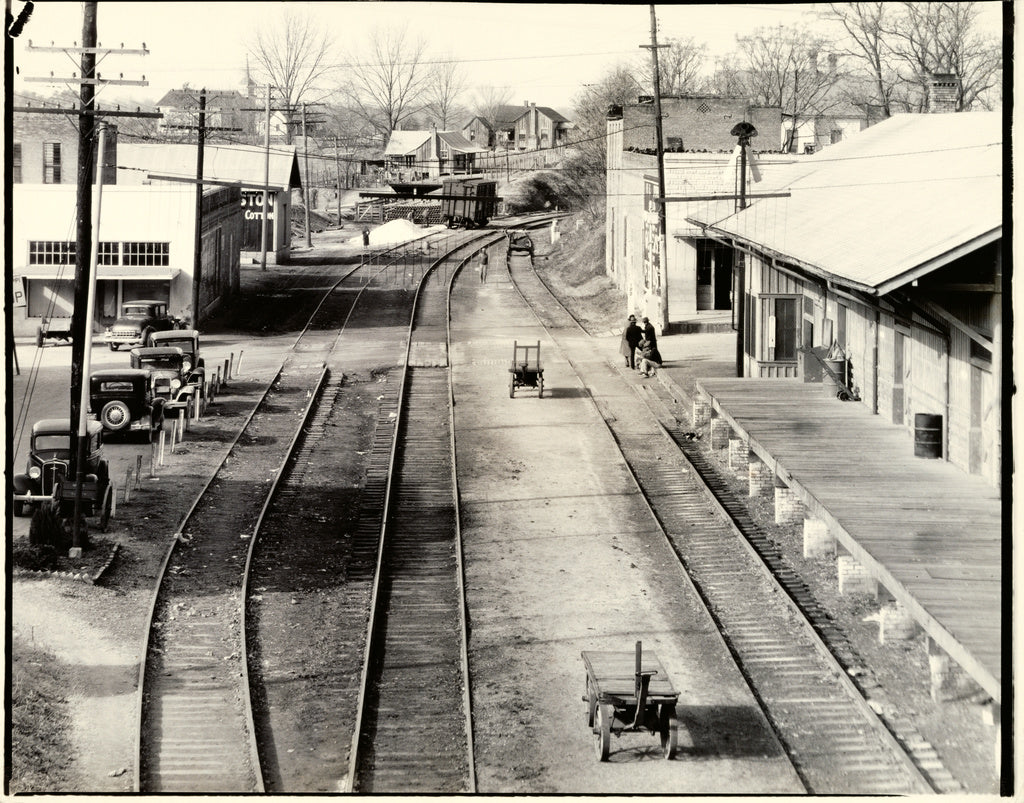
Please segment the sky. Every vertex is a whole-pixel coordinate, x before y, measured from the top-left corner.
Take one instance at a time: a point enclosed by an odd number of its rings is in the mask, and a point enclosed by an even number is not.
[[[586,4],[398,2],[104,2],[100,1],[97,10],[98,43],[108,47],[140,48],[143,41],[150,52],[145,56],[108,55],[97,68],[100,74],[150,82],[146,87],[104,87],[96,100],[128,98],[155,104],[166,91],[184,84],[211,89],[242,89],[247,46],[261,27],[271,27],[287,7],[308,14],[336,38],[340,58],[364,56],[361,46],[375,28],[407,27],[408,35],[422,37],[433,57],[453,56],[463,64],[471,86],[508,87],[512,103],[532,102],[569,113],[573,99],[585,84],[600,80],[610,66],[650,54],[639,46],[650,43],[650,6],[645,4]],[[762,26],[815,24],[815,15],[826,3],[748,4],[656,4],[660,38],[691,37],[698,43],[706,43],[711,57],[734,51],[737,37]],[[82,3],[36,0],[29,20],[14,45],[14,91],[50,92],[50,85],[23,80],[30,76],[68,76],[78,67],[66,53],[30,52],[25,45],[70,45],[82,36]],[[982,3],[991,30],[998,31],[1000,22],[999,2]],[[21,0],[12,0],[12,10],[16,15],[26,4]]]

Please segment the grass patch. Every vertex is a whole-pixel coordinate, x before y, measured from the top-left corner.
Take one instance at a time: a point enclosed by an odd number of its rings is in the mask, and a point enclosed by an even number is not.
[[[70,789],[74,776],[72,768],[73,747],[70,735],[71,721],[68,710],[66,691],[70,679],[68,667],[51,654],[16,637],[11,647],[11,680],[12,688],[10,792],[15,793],[38,792],[54,792]]]

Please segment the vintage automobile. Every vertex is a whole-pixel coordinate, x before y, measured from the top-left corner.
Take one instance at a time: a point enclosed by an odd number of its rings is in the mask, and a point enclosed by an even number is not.
[[[89,413],[97,419],[106,433],[145,432],[151,443],[164,425],[164,399],[154,394],[151,369],[136,368],[101,369],[91,374],[89,382]]]
[[[196,384],[188,382],[191,366],[181,349],[175,346],[156,346],[132,349],[130,353],[130,367],[134,369],[146,369],[150,371],[150,385],[154,399],[162,399],[165,414],[184,410],[187,416],[191,416],[196,399]]]
[[[111,350],[116,351],[123,345],[133,346],[138,345],[147,346],[150,336],[153,332],[173,330],[179,326],[178,320],[169,315],[167,309],[167,302],[154,300],[136,300],[122,303],[121,314],[105,332],[104,339]]]
[[[183,372],[185,384],[196,386],[196,398],[205,399],[205,361],[200,352],[200,335],[198,331],[193,329],[178,329],[153,333],[150,338],[150,342],[153,347],[163,346],[180,348],[184,355]]]
[[[26,473],[14,475],[12,513],[19,517],[26,516],[38,505],[51,500],[58,502],[60,515],[67,517],[74,514],[75,478],[69,476],[71,459],[72,441],[69,419],[42,419],[33,425]],[[97,421],[87,421],[87,437],[85,474],[81,492],[81,511],[86,515],[100,515],[99,528],[105,530],[109,521],[112,505],[112,488],[109,477],[109,466],[102,453],[103,428]]]

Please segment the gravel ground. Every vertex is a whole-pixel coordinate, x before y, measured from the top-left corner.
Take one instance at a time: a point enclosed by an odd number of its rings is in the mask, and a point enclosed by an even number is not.
[[[608,554],[595,555],[582,531],[534,538],[478,540],[468,554],[476,559],[467,591],[478,605],[475,662],[481,707],[477,754],[482,792],[574,792],[687,791],[658,784],[666,762],[640,761],[639,773],[649,776],[641,786],[616,787],[613,762],[603,767],[591,762],[582,704],[577,698],[583,679],[571,676],[572,689],[557,716],[535,708],[552,654],[547,639],[575,639],[585,648],[592,634],[565,631],[566,621],[588,621],[590,592],[598,585],[625,634],[638,608],[650,613],[652,588],[633,596],[631,573],[652,567],[626,556],[641,550],[634,532],[623,533]],[[73,755],[67,758],[65,780],[46,788],[28,789],[12,778],[12,791],[61,792],[123,792],[131,790],[137,675],[144,624],[155,577],[179,518],[223,455],[224,440],[203,443],[200,428],[154,480],[146,480],[130,502],[120,506],[107,538],[122,547],[103,583],[95,586],[59,579],[16,578],[11,587],[13,625],[10,644],[15,655],[28,646],[47,649],[70,677],[66,699]],[[991,762],[991,729],[981,724],[978,706],[967,701],[936,707],[922,691],[920,651],[914,646],[913,670],[907,672],[907,655],[870,647],[878,632],[863,620],[864,612],[839,598],[828,600],[844,611],[842,622],[855,633],[860,654],[871,663],[890,697],[917,710],[943,760],[975,793],[995,791]],[[602,278],[595,281],[592,252],[570,263],[568,271],[555,270],[557,253],[537,268],[564,293],[593,331],[608,331],[620,325],[624,301]],[[266,368],[281,352],[283,341],[250,339],[245,347],[248,370],[200,423],[212,432],[238,428],[267,381]],[[259,322],[257,331],[269,334],[282,293],[290,284],[287,272],[243,272],[244,309],[236,306],[214,330],[235,332],[245,318]],[[502,488],[519,488],[529,467],[526,460],[508,457],[484,460],[496,484],[467,489],[482,498]],[[793,534],[778,533],[793,564],[808,572],[820,597],[835,593],[829,565],[801,561]],[[565,750],[586,750],[590,769],[581,777],[561,760]],[[370,419],[374,396],[364,393],[350,396],[356,417]],[[731,793],[723,777],[694,778],[701,792]],[[322,661],[325,640],[318,639],[307,656],[292,656],[295,667]],[[583,561],[590,561],[582,588],[573,599],[567,584]],[[360,482],[358,462],[339,467],[338,484]],[[563,234],[560,252],[583,252],[572,235]],[[546,603],[538,589],[558,594],[558,606]],[[638,736],[630,760],[644,756],[644,743]],[[583,525],[591,511],[580,506],[573,514]],[[531,470],[548,472],[554,467],[541,459]],[[517,667],[511,684],[502,680],[512,664]],[[532,561],[544,571],[523,573]],[[623,572],[628,584],[609,584]],[[769,792],[755,783],[747,793]],[[301,731],[304,718],[296,716],[294,729]],[[715,772],[712,764],[692,770]],[[572,482],[593,482],[584,476]]]

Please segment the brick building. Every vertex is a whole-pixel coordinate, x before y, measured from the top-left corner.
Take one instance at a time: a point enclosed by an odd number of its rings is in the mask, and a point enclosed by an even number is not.
[[[706,205],[707,201],[675,201],[666,204],[666,249],[663,266],[658,228],[658,186],[653,104],[640,103],[617,109],[609,115],[607,137],[606,271],[626,294],[629,311],[645,315],[665,331],[706,311],[732,309],[732,253],[685,219],[690,211]],[[760,134],[753,142],[756,151],[763,142],[771,152],[757,154],[761,172],[766,180],[781,165],[792,163],[794,157],[778,153],[781,110],[751,107],[742,98],[672,97],[663,105],[665,141],[675,149],[665,153],[666,194],[669,198],[732,194],[738,191],[738,165],[732,156],[738,140],[730,132],[736,123],[752,119]],[[753,172],[748,168],[747,183],[752,192],[755,185]]]
[[[754,146],[760,151],[769,152],[780,150],[781,108],[751,105],[746,98],[708,95],[685,95],[681,96],[663,96],[661,100],[664,147],[667,152],[708,152],[731,151],[736,144],[736,138],[728,133],[737,122],[744,121],[752,123],[760,134]],[[654,153],[656,149],[654,107],[653,101],[625,105],[622,109],[623,134],[622,147],[626,150]]]

